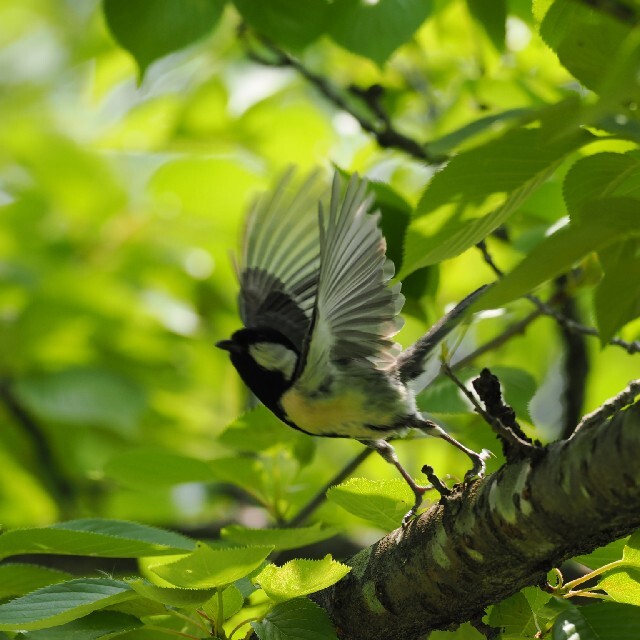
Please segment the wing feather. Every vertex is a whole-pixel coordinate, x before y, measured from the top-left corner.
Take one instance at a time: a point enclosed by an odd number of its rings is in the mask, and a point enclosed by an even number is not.
[[[333,182],[329,211],[320,208],[320,272],[312,326],[301,361],[302,371],[298,372],[300,385],[310,390],[320,385],[330,371],[332,361],[347,359],[368,360],[372,366],[385,366],[394,361],[397,347],[391,338],[400,328],[401,320],[398,316],[404,300],[399,285],[391,287],[387,284],[393,273],[393,265],[385,256],[386,244],[378,224],[380,214],[369,214],[373,198],[367,194],[367,182],[355,176],[351,178],[343,196],[341,182],[337,174]]]
[[[241,317],[246,327],[272,327],[282,331],[300,351],[308,332],[316,297],[320,263],[320,247],[317,208],[326,191],[319,173],[311,173],[297,189],[293,185],[294,173],[291,169],[282,178],[273,192],[262,195],[254,204],[248,215],[243,236],[242,258],[239,273],[240,286],[239,305]]]

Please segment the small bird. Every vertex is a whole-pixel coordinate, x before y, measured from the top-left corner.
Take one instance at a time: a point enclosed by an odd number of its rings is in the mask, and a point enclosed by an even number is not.
[[[240,283],[239,310],[244,325],[227,340],[219,341],[216,346],[229,352],[230,359],[243,381],[262,403],[287,425],[314,436],[354,438],[377,451],[385,460],[395,466],[414,492],[415,503],[402,522],[406,522],[416,513],[429,486],[418,485],[400,463],[388,439],[403,436],[411,427],[449,442],[469,456],[473,464],[466,478],[484,475],[486,452],[479,454],[465,447],[432,421],[425,419],[416,408],[416,394],[427,384],[425,368],[428,357],[438,343],[462,320],[464,312],[485,288],[472,292],[405,352],[392,339],[402,325],[399,315],[404,301],[399,284],[389,285],[395,266],[386,256],[386,243],[379,226],[380,213],[370,213],[374,197],[367,192],[367,181],[354,174],[346,185],[336,172],[329,194],[319,173],[311,173],[297,189],[292,187],[293,170],[286,173],[273,192],[258,199],[249,212],[245,226],[240,264],[236,266]]]

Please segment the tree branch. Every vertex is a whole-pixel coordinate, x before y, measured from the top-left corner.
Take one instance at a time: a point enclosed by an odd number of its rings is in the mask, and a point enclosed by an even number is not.
[[[554,443],[536,452],[536,457],[505,464],[499,471],[472,485],[460,486],[408,526],[396,530],[350,560],[352,571],[338,583],[313,598],[328,611],[343,640],[380,640],[392,637],[417,640],[433,629],[445,629],[481,616],[487,605],[500,601],[526,586],[544,584],[547,572],[570,557],[587,552],[640,527],[640,401],[605,422],[576,431],[571,439]]]

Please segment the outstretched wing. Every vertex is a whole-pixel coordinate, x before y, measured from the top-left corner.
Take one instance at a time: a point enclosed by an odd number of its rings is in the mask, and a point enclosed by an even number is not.
[[[243,240],[242,259],[238,274],[240,282],[239,307],[241,317],[246,327],[271,327],[281,332],[301,351],[311,323],[311,317],[316,297],[320,262],[320,242],[317,210],[319,201],[327,192],[319,173],[310,174],[298,188],[292,187],[293,171],[289,170],[282,178],[273,192],[264,194],[254,204],[247,217]]]
[[[394,361],[396,345],[391,338],[400,328],[401,320],[398,316],[404,301],[399,285],[392,287],[386,286],[394,271],[393,263],[385,257],[386,243],[378,225],[379,214],[369,214],[373,198],[367,194],[367,182],[353,175],[343,196],[341,179],[336,175],[333,181],[329,212],[320,207],[320,268],[317,298],[313,314],[313,324],[300,363],[299,379],[297,384],[310,391],[322,385],[334,362],[342,360],[369,360],[372,366],[382,367]]]

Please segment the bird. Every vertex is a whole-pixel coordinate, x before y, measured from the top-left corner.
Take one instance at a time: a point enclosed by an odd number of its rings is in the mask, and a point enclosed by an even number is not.
[[[414,493],[415,501],[402,523],[407,523],[417,512],[430,485],[419,485],[401,464],[389,439],[402,437],[412,428],[447,441],[469,456],[472,466],[464,480],[484,476],[488,452],[477,453],[460,443],[438,425],[420,414],[415,396],[427,383],[427,363],[435,348],[463,318],[468,307],[484,292],[483,286],[466,297],[404,352],[392,339],[402,326],[401,310],[404,302],[399,283],[391,284],[395,265],[386,255],[386,242],[380,227],[380,211],[372,211],[374,200],[366,179],[354,174],[347,180],[336,170],[330,188],[317,170],[295,185],[295,169],[288,169],[271,192],[265,192],[256,200],[246,216],[240,258],[236,268],[240,287],[238,299],[239,313],[244,326],[215,345],[229,353],[232,365],[253,394],[284,423],[293,428],[315,436],[355,439],[376,451],[397,469]]]

